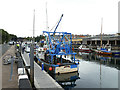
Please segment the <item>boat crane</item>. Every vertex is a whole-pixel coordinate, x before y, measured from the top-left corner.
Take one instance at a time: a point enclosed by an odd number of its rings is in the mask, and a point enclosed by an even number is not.
[[[73,57],[72,60],[74,59],[74,61],[75,63],[75,57],[76,53],[73,53],[72,48],[72,34],[71,33],[63,32],[56,32],[57,29],[62,19],[63,15],[64,14],[62,14],[60,19],[54,31],[54,32],[43,31],[44,35],[46,32],[49,38],[49,42],[48,40],[49,49],[45,52],[51,56],[51,61],[52,63],[53,56],[60,55],[61,58],[62,56],[63,55],[73,55],[74,58]],[[54,35],[57,34],[56,36]]]

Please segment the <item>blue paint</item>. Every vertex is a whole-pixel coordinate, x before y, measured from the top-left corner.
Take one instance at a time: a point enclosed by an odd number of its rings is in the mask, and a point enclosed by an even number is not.
[[[44,43],[44,41],[41,41],[41,43]]]
[[[109,53],[112,51],[107,51],[107,49],[103,48],[101,48],[101,51]]]
[[[75,80],[79,78],[77,75],[76,76],[72,76],[71,75],[70,80]]]
[[[107,57],[100,57],[101,60],[107,60],[109,58]]]
[[[70,68],[77,68],[77,65],[70,65]]]
[[[46,65],[55,67],[59,67],[59,65],[54,65],[53,63],[53,65],[46,63],[42,61],[36,56],[36,57],[38,60],[39,61],[42,63],[44,63]]]
[[[75,53],[74,55],[74,64],[75,62]]]
[[[100,49],[102,50],[106,50],[107,52],[107,49],[103,48]]]
[[[42,70],[44,70],[44,63],[42,63]]]
[[[61,22],[63,15],[64,14],[62,14],[58,23],[54,31],[53,36],[55,34],[56,30],[58,27],[60,22]]]
[[[120,56],[120,52],[111,52],[114,54],[119,54]]]

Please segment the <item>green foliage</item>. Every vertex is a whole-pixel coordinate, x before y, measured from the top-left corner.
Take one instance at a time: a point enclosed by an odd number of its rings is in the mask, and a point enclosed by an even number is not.
[[[0,45],[2,42],[2,45],[5,41],[6,43],[11,40],[13,41],[16,41],[17,40],[17,36],[12,34],[10,34],[6,31],[4,29],[0,29]]]
[[[8,32],[3,29],[0,29],[0,45],[2,42],[2,45],[5,41],[7,44],[7,42],[12,41],[17,41],[17,36],[13,34],[9,34]],[[42,35],[35,37],[35,41],[39,42],[41,40],[46,38]],[[27,40],[30,41],[32,40],[32,37],[26,37]]]
[[[27,37],[26,39],[29,41],[33,40],[32,39],[32,37]]]
[[[17,41],[17,36],[13,34],[9,34],[11,42],[12,41]]]
[[[38,35],[35,39],[35,41],[39,42],[41,40],[46,38],[42,35],[39,36]]]

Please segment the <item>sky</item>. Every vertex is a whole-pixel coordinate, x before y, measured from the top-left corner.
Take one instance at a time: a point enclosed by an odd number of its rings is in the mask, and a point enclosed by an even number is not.
[[[38,35],[42,34],[42,31],[46,31],[46,21],[48,21],[48,26],[50,31],[55,25],[60,18],[62,14],[64,14],[59,26],[58,27],[57,31],[68,32],[74,34],[85,34],[96,35],[101,33],[101,18],[103,18],[103,28],[102,32],[106,34],[114,34],[118,33],[118,4],[119,0],[0,0],[0,29],[3,29],[7,31],[8,33],[17,35],[18,37],[22,37],[33,36],[33,13],[35,8],[35,36],[40,36]],[[47,7],[47,18],[46,15],[46,5]],[[55,29],[51,30],[54,31],[54,30]],[[47,1],[47,6],[46,4]]]

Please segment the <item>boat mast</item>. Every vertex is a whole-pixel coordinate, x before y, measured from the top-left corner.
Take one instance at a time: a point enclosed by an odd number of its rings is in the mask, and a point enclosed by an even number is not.
[[[46,31],[49,31],[48,23],[48,19],[47,6],[47,1],[46,4]],[[46,35],[46,43],[48,46],[49,39]],[[48,43],[47,41],[48,39]]]
[[[48,23],[48,19],[47,8],[47,1],[46,4],[46,31],[49,31]]]
[[[34,8],[33,17],[33,44],[35,41],[35,10]]]
[[[100,33],[101,37],[101,49],[102,47],[102,34],[103,22],[103,18],[101,18],[101,35]]]
[[[32,43],[30,49],[30,79],[32,87],[34,86],[34,44],[35,36],[34,38],[35,34],[34,36],[35,32],[34,34],[35,28],[35,10],[34,8],[33,17],[33,34]]]

